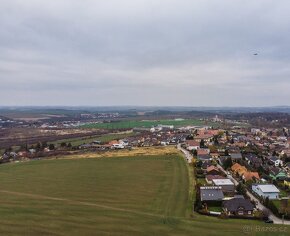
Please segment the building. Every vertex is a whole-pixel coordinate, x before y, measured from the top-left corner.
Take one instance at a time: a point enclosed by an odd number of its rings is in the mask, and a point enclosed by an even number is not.
[[[271,156],[269,159],[269,163],[276,166],[277,167],[281,165],[282,166],[283,165],[283,161],[278,158],[275,156]]]
[[[209,155],[197,155],[197,159],[203,162],[206,161],[211,161],[212,159],[213,158]]]
[[[279,194],[280,192],[275,185],[271,184],[253,184],[252,187],[252,191],[256,193],[258,195],[263,198],[267,198],[268,197],[270,199],[277,199],[279,198]]]
[[[228,215],[245,216],[250,216],[252,215],[254,210],[254,206],[251,202],[250,200],[242,198],[232,198],[234,199],[227,200],[222,203],[222,207],[224,212]]]
[[[171,130],[174,129],[174,125],[168,125],[158,124],[157,126],[157,130],[158,128],[163,129],[167,129]]]
[[[233,193],[235,190],[235,186],[233,182],[229,179],[227,178],[223,178],[225,179],[212,179],[213,186],[214,185],[220,187],[221,187],[222,191],[225,193]]]
[[[210,165],[211,167],[211,161],[204,161],[205,162],[202,162],[201,168],[205,173],[207,169]]]
[[[224,197],[224,195],[222,191],[221,187],[210,186],[206,186],[204,187],[200,187],[200,198],[202,202],[213,201],[222,201]]]
[[[197,150],[197,155],[209,155],[210,153],[210,149],[206,148],[202,148]]]
[[[196,142],[201,142],[201,140],[204,140],[204,142],[210,142],[210,141],[213,137],[213,135],[211,134],[200,132],[197,134],[198,135],[194,137],[194,140],[198,141]]]
[[[206,175],[206,178],[205,179],[208,184],[212,184],[212,180],[215,179],[225,179],[226,177],[219,175]]]
[[[235,163],[231,168],[231,169],[234,173],[239,175],[240,176],[244,176],[242,175],[248,171],[246,167],[242,166],[238,163]]]
[[[208,169],[206,171],[208,175],[220,175],[221,173],[221,171],[215,166],[212,165],[206,168]]]
[[[262,159],[257,157],[256,155],[252,154],[247,154],[245,158],[249,165],[250,165],[256,169],[260,167],[258,166],[261,166],[263,163]]]
[[[258,172],[254,172],[248,171],[244,173],[242,177],[246,182],[249,181],[256,181],[260,180],[260,176],[259,176]]]
[[[282,180],[286,178],[287,176],[286,172],[281,169],[277,167],[273,167],[269,169],[269,177],[273,180]]]
[[[191,151],[192,150],[196,150],[200,148],[200,143],[193,140],[187,140],[185,141],[186,149]]]
[[[242,155],[239,151],[239,153],[231,153],[229,154],[233,161],[241,160],[242,159]]]
[[[219,153],[217,152],[211,152],[210,154],[213,159],[218,160],[219,156]]]

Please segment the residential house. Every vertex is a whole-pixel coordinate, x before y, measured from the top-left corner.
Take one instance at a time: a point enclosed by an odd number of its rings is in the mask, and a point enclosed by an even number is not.
[[[250,200],[242,198],[234,198],[229,200],[223,201],[222,206],[223,210],[227,215],[242,216],[251,216],[253,213],[255,207],[251,202]]]
[[[270,165],[266,163],[260,166],[262,167],[264,173],[269,173],[269,171],[272,166],[270,166]]]
[[[119,139],[119,144],[123,145],[125,147],[129,145],[129,141],[126,139],[121,139],[120,141]]]
[[[112,146],[115,144],[119,144],[119,141],[117,140],[113,140],[108,143],[111,147]]]
[[[239,153],[231,153],[229,154],[232,160],[236,162],[237,161],[242,159],[242,155],[239,151]]]
[[[235,185],[234,184],[230,179],[226,178],[222,179],[212,179],[212,181],[213,185],[221,187],[223,192],[226,193],[234,193],[235,189]]]
[[[210,154],[213,159],[218,159],[219,157],[219,153],[217,152],[211,152]]]
[[[36,149],[32,148],[28,150],[30,154],[35,154],[36,153]]]
[[[244,175],[243,174],[247,172],[248,171],[246,167],[243,166],[238,163],[235,163],[231,168],[231,169],[234,173],[239,175],[240,177]]]
[[[234,144],[240,148],[246,147],[246,143],[244,142],[239,142]]]
[[[200,147],[200,143],[194,140],[186,140],[185,143],[186,149],[191,151],[192,150],[198,150]]]
[[[225,179],[226,177],[219,175],[206,175],[206,178],[205,179],[208,184],[213,184],[212,180],[215,179]]]
[[[208,175],[220,175],[221,173],[221,171],[215,166],[212,165],[206,168],[208,169],[206,171]]]
[[[249,165],[250,165],[256,169],[260,167],[258,166],[261,166],[263,163],[262,159],[258,158],[256,155],[250,154],[251,155],[246,155],[245,158]]]
[[[234,145],[235,146],[230,146],[227,148],[228,152],[233,154],[234,153],[240,153],[240,149]]]
[[[29,155],[30,154],[26,151],[20,151],[17,153],[19,157],[28,157]]]
[[[269,170],[269,177],[273,180],[282,180],[286,178],[287,176],[286,172],[281,169],[277,167],[271,167]]]
[[[210,142],[211,138],[213,138],[213,135],[211,134],[200,132],[199,132],[197,136],[194,137],[194,140],[198,141],[196,142],[201,142],[201,140],[204,140],[204,142]]]
[[[167,141],[161,141],[160,144],[161,146],[165,146],[169,145],[169,142]]]
[[[207,134],[215,136],[220,134],[219,133],[222,131],[220,130],[207,130]]]
[[[222,191],[221,187],[211,186],[206,186],[204,187],[200,187],[200,198],[202,202],[218,201],[222,201],[224,197],[223,191]]]
[[[222,166],[224,162],[229,158],[231,157],[229,156],[220,156],[218,160],[218,161]]]
[[[258,195],[263,198],[267,198],[268,197],[270,199],[277,199],[279,198],[279,194],[280,192],[275,185],[271,184],[253,184],[252,187],[252,191],[256,193]]]
[[[212,159],[212,157],[208,154],[206,155],[197,155],[197,159],[203,161],[203,162],[206,161],[211,161]]]
[[[259,176],[258,172],[254,172],[248,171],[244,173],[242,177],[246,182],[249,181],[256,181],[260,180],[260,176]]]
[[[197,151],[197,155],[208,155],[210,152],[210,150],[206,148],[201,148],[203,149],[198,149]]]
[[[283,163],[282,160],[281,160],[277,157],[276,156],[272,156],[267,160],[269,160],[269,164],[275,165],[277,167],[281,165],[282,167]]]
[[[206,171],[209,166],[211,166],[211,161],[204,161],[201,166],[201,169],[204,171]]]

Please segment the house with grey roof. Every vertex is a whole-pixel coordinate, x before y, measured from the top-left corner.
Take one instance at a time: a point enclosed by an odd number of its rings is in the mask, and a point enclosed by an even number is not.
[[[255,169],[260,167],[263,163],[262,159],[253,154],[247,154],[245,158],[249,165],[250,165],[255,168]]]
[[[280,168],[276,167],[270,167],[269,172],[269,177],[273,180],[284,180],[287,176],[286,172]]]
[[[212,181],[213,185],[221,187],[221,188],[224,193],[233,193],[235,190],[235,186],[233,182],[228,178],[223,178],[225,179],[212,179]]]
[[[208,154],[200,154],[202,155],[197,155],[197,159],[203,161],[203,162],[206,161],[211,161],[212,159],[212,157]]]
[[[239,151],[239,153],[231,153],[229,154],[233,161],[241,160],[242,159],[242,155]]]
[[[228,215],[246,216],[250,216],[252,215],[254,210],[254,206],[251,202],[250,200],[242,198],[234,198],[229,200],[223,201],[222,206],[224,212]]]
[[[271,184],[253,184],[252,187],[252,191],[256,193],[258,195],[263,198],[267,198],[268,197],[270,199],[278,199],[280,191],[279,190],[275,185]]]
[[[203,186],[205,187],[200,187],[200,198],[202,202],[213,201],[222,201],[224,197],[224,195],[221,187],[215,186]]]

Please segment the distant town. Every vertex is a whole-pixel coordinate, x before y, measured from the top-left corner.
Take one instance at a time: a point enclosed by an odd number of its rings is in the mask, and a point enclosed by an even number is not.
[[[68,157],[72,155],[118,153],[154,148],[165,149],[169,147],[173,147],[178,150],[188,164],[194,188],[193,210],[199,214],[222,218],[242,218],[262,220],[268,223],[289,224],[290,216],[290,115],[286,113],[256,113],[206,112],[132,111],[96,112],[70,111],[31,111],[19,112],[5,110],[1,112],[0,126],[1,164],[10,163],[26,162],[31,160],[54,159]]]

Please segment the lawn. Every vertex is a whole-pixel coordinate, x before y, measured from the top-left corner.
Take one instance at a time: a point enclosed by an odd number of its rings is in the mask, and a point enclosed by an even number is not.
[[[175,127],[188,126],[201,126],[206,125],[213,126],[217,126],[217,123],[209,122],[208,123],[204,121],[197,119],[185,119],[183,120],[144,120],[140,121],[136,120],[129,120],[116,122],[106,123],[97,123],[84,125],[81,127],[86,128],[92,128],[113,129],[128,129],[136,127],[145,127],[149,128],[153,126],[156,126],[160,124],[165,125],[174,125]]]
[[[280,210],[281,204],[281,200],[272,200],[273,203],[278,210]]]
[[[218,212],[222,212],[222,207],[220,206],[209,206],[208,209],[210,211]]]
[[[206,178],[197,178],[197,180],[196,180],[198,184],[199,184],[203,186],[204,185],[208,185],[208,184],[205,179]]]
[[[190,197],[192,192],[192,182],[189,178],[187,165],[181,156],[175,155],[166,155],[164,156],[150,156],[113,158],[75,159],[68,160],[64,159],[35,161],[23,163],[6,164],[0,166],[0,215],[1,219],[0,230],[0,235],[136,235],[193,235],[197,234],[210,235],[243,235],[242,226],[247,225],[261,224],[256,221],[224,220],[195,214],[191,217]]]
[[[280,195],[279,193],[280,197],[289,197],[289,193],[283,189],[280,188],[279,191],[280,189]]]

